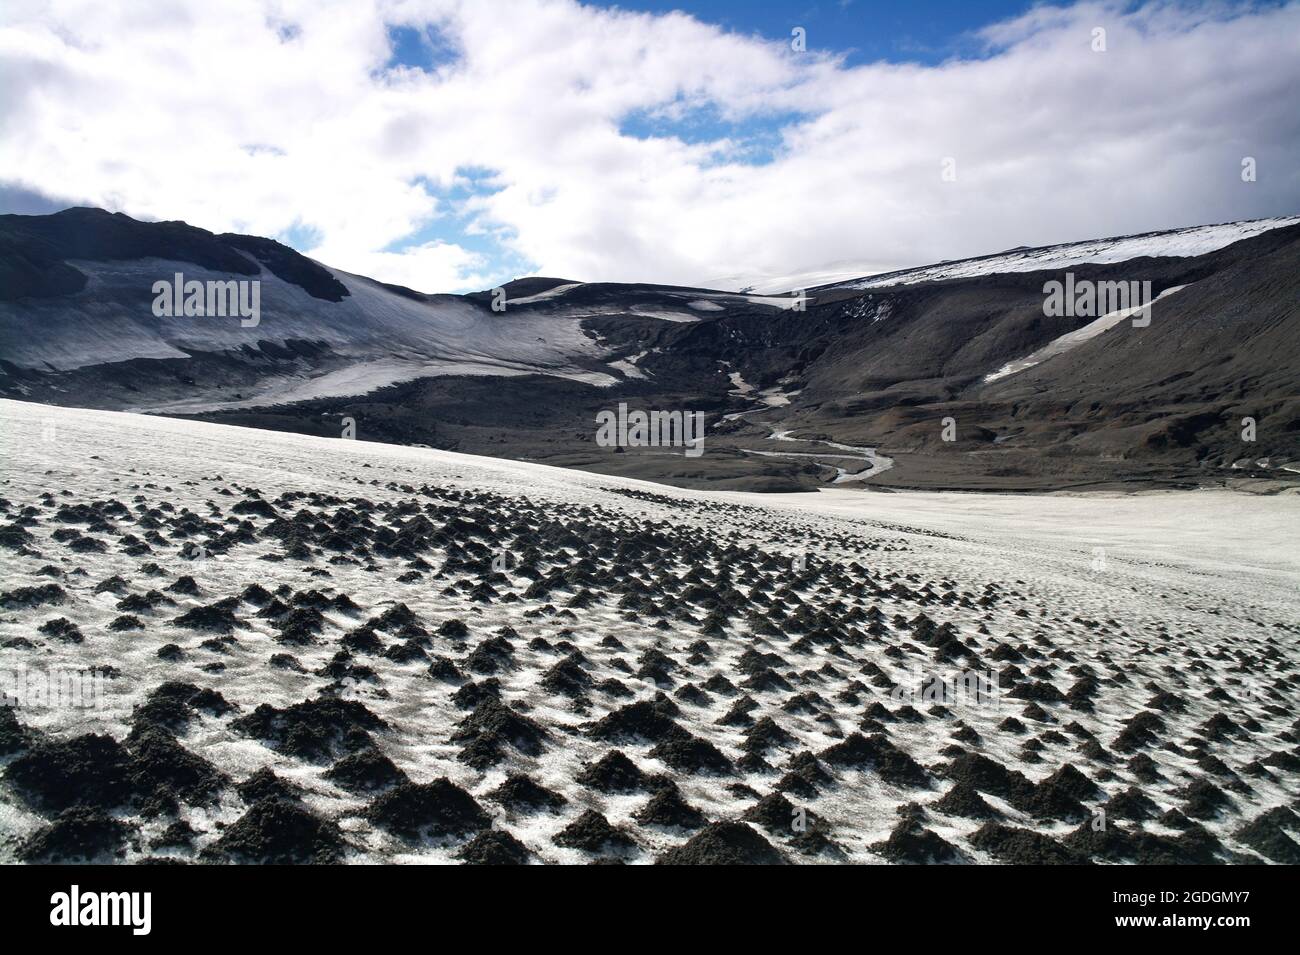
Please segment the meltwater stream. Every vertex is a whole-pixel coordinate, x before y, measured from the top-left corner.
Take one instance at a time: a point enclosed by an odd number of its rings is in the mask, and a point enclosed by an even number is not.
[[[864,480],[892,467],[893,459],[875,454],[875,449],[855,446],[817,439],[799,439],[790,437],[791,430],[771,432],[768,440],[793,441],[825,445],[846,453],[837,454],[823,453],[767,451],[740,449],[747,453],[777,457],[789,457],[838,460],[858,459],[867,462],[867,467],[854,470],[836,465],[827,464],[836,470],[837,475],[833,483],[839,484]],[[757,398],[759,405],[745,411],[726,414],[722,420],[731,421],[752,414],[773,408],[786,406],[799,392],[783,392],[778,388],[757,391],[737,372],[730,372],[730,378],[734,389],[729,393],[738,397]]]
[[[816,439],[799,439],[790,437],[790,430],[773,432],[769,437],[770,440],[793,441],[822,444],[846,453],[835,454],[825,453],[767,451],[744,449],[747,453],[769,456],[841,460],[850,459],[859,459],[867,462],[868,467],[854,470],[836,465],[827,465],[834,467],[837,473],[833,483],[840,484],[864,480],[888,469],[893,466],[893,459],[876,454],[875,449],[848,445],[835,442]]]

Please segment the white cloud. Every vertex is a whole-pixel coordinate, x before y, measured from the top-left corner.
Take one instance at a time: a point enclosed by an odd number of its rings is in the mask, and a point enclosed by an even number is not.
[[[347,259],[350,264],[346,271],[419,290],[444,290],[462,287],[479,289],[492,285],[491,277],[483,270],[486,264],[481,256],[452,243],[432,242],[409,247],[401,252],[353,252],[344,247],[334,256],[327,245],[313,251],[323,262],[332,263]]]
[[[565,0],[173,1],[147,6],[90,2],[10,3],[0,13],[0,178],[47,195],[78,195],[137,216],[185,220],[207,228],[277,235],[294,226],[320,238],[309,253],[337,267],[433,292],[496,284],[504,261],[527,260],[539,273],[584,279],[705,283],[718,276],[756,276],[855,261],[877,268],[905,266],[1010,247],[1296,211],[1300,204],[1300,112],[1300,5],[1260,8],[1158,4],[1130,12],[1103,4],[1043,8],[983,31],[987,55],[933,66],[876,64],[849,67],[834,57],[728,32],[681,14],[657,16],[586,7]],[[709,144],[622,135],[619,124],[631,114],[669,116],[704,107],[739,125]],[[456,56],[430,71],[389,69],[389,25],[431,27]],[[749,166],[723,139],[752,120],[795,112],[807,118],[786,127],[772,162]],[[496,190],[463,202],[445,195],[466,168],[489,169]],[[498,236],[506,246],[494,264],[465,233],[467,211],[474,232]],[[1241,157],[1257,158],[1258,182],[1240,181]],[[1107,30],[1107,52],[1091,51],[1092,29]],[[943,158],[956,159],[956,182],[941,179]]]

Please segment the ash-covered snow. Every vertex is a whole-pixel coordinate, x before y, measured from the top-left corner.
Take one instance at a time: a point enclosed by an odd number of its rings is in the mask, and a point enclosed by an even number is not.
[[[753,860],[832,861],[1297,861],[1297,666],[1300,499],[1210,492],[1082,497],[834,491],[796,495],[711,493],[445,452],[2,401],[0,671],[114,668],[101,708],[20,707],[0,727],[0,861],[73,858],[88,843],[101,862],[144,859],[446,862],[519,858],[550,862],[719,860],[724,845]],[[996,672],[997,703],[901,702],[890,693],[916,673]],[[129,615],[141,629],[109,627]]]

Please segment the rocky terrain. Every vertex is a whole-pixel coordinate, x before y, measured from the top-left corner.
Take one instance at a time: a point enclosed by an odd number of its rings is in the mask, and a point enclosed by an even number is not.
[[[5,469],[0,487],[0,674],[27,674],[15,707],[0,708],[0,861],[620,863],[1298,863],[1300,858],[1296,515],[1298,498],[1205,493],[1074,497],[852,493],[776,495],[706,492],[433,450],[0,400]],[[104,686],[91,707],[52,707],[31,696],[32,675],[96,671]],[[939,699],[922,691],[926,676],[985,675],[984,692]]]
[[[1300,481],[1300,403],[1293,370],[1300,364],[1300,220],[1293,216],[1007,252],[805,289],[731,291],[532,277],[469,295],[426,294],[331,269],[266,238],[214,234],[179,223],[144,223],[95,209],[72,209],[49,216],[0,216],[0,396],[67,406],[137,411],[334,437],[350,426],[359,440],[414,445],[578,468],[686,487],[762,491],[810,490],[847,481],[902,488],[1021,490],[1231,486],[1272,492]],[[594,440],[596,414],[622,404],[647,410],[698,411],[707,417],[706,453],[693,459],[667,448],[599,448]],[[178,273],[198,280],[260,280],[263,311],[255,327],[230,318],[154,317],[150,284]],[[1047,317],[1043,286],[1068,276],[1087,283],[1146,282],[1156,300],[1146,325],[1091,315]]]

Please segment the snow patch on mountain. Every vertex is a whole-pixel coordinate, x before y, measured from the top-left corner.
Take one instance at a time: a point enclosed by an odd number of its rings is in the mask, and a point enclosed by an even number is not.
[[[1032,367],[1054,356],[1062,354],[1095,337],[1142,311],[1144,305],[1108,312],[1087,325],[1063,335],[1025,357],[1009,362],[996,371],[984,377],[983,383],[987,384]],[[1153,304],[1183,289],[1185,284],[1166,289],[1152,300]]]
[[[230,277],[189,263],[155,259],[121,261],[78,261],[73,264],[89,277],[86,289],[75,295],[49,299],[32,298],[0,304],[0,336],[6,360],[21,367],[57,371],[141,359],[188,359],[193,352],[226,353],[252,359],[264,352],[263,343],[306,342],[325,346],[348,367],[294,376],[270,376],[257,392],[239,401],[213,401],[202,395],[184,403],[185,410],[256,406],[274,402],[363,393],[404,380],[425,376],[470,374],[503,375],[544,374],[603,385],[615,382],[615,376],[592,371],[588,367],[608,353],[571,318],[555,311],[523,309],[494,313],[452,295],[423,300],[407,297],[369,279],[339,271],[332,272],[351,292],[342,302],[324,301],[264,270],[261,276],[261,316],[257,326],[243,327],[238,317],[155,317],[152,311],[152,284],[180,273],[188,280],[221,281]]]
[[[831,288],[860,290],[992,274],[1014,273],[1068,268],[1081,263],[1117,263],[1140,257],[1190,257],[1205,254],[1268,231],[1300,223],[1300,215],[1203,226],[1034,248],[1018,249],[993,255],[953,261],[871,276],[827,286]]]

